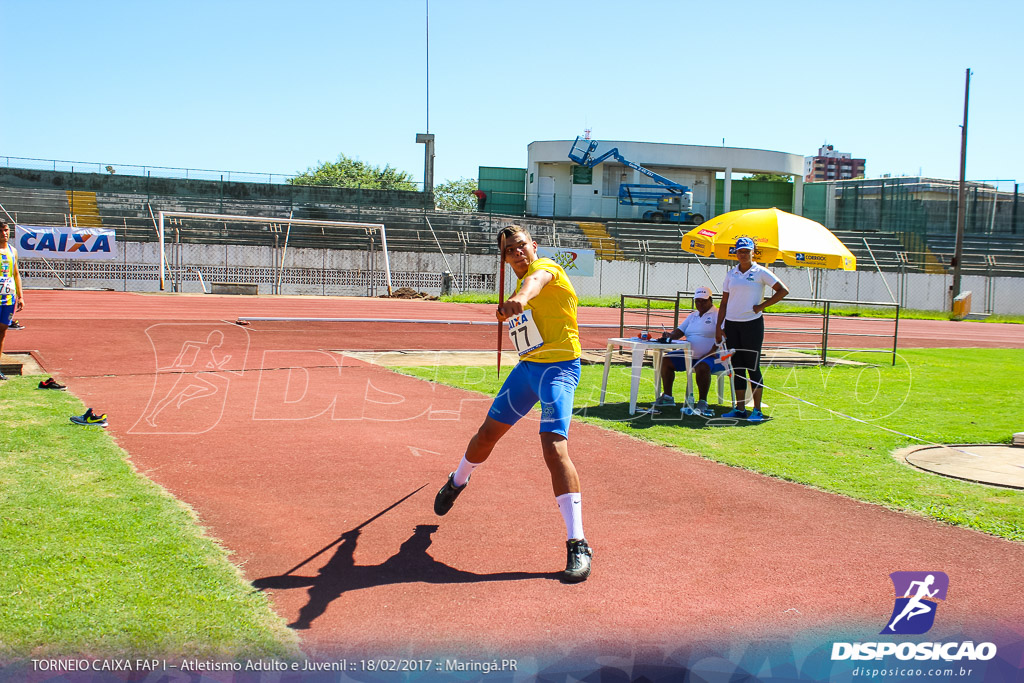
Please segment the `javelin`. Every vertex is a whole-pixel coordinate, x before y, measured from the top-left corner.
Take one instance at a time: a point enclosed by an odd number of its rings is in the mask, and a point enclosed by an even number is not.
[[[822,406],[780,390],[755,381],[747,377],[747,381],[752,385],[757,385],[797,401],[825,411],[845,419],[852,421],[929,445],[953,450],[975,458],[981,458],[981,455],[953,446],[932,441],[893,429]]]
[[[498,307],[499,313],[504,302],[505,282],[505,265],[504,261],[505,239],[503,231],[499,233],[499,280]],[[498,326],[497,345],[497,371],[498,379],[500,379],[501,361],[503,338],[503,325],[499,322]]]
[[[388,507],[372,516],[368,519],[352,529],[346,532],[346,534],[359,530],[396,507],[409,498],[424,488],[426,484],[418,488],[397,501]],[[289,575],[314,559],[339,543],[344,537],[344,533],[343,535],[320,550],[299,564],[285,572],[283,576]]]

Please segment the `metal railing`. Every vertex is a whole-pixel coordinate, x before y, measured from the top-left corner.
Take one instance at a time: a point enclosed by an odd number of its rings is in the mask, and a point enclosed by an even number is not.
[[[783,343],[767,343],[766,348],[791,349],[795,347],[799,350],[816,351],[821,364],[827,363],[829,351],[880,353],[891,353],[894,367],[897,355],[900,304],[891,302],[855,301],[831,299],[786,297],[786,304],[803,303],[821,307],[821,313],[799,313],[773,312],[767,316],[767,320],[776,317],[794,318],[810,323],[805,327],[765,327],[766,339],[770,333],[781,335],[807,335],[814,338],[807,341],[791,341]],[[672,320],[674,329],[679,323],[682,300],[692,300],[693,291],[678,291],[675,297],[638,295],[620,295],[619,337],[625,337],[627,330],[650,329],[652,320]],[[893,308],[895,312],[892,334],[839,331],[830,330],[830,320],[834,315],[833,306],[869,308]],[[830,338],[875,338],[892,339],[892,349],[830,347]],[[643,315],[643,323],[627,324],[626,315]],[[674,302],[672,309],[651,306],[652,302]],[[626,307],[627,300],[636,300],[644,302],[643,306]]]
[[[75,173],[93,173],[113,175],[148,176],[159,178],[237,182],[284,184],[297,174],[251,172],[128,164],[116,162],[93,162],[31,158],[11,156],[2,156],[0,162],[4,167],[34,170]]]
[[[633,295],[620,295],[620,306],[619,337],[624,337],[627,329],[637,329],[650,330],[652,318],[668,320],[672,319],[672,329],[679,325],[680,298],[678,293],[675,297],[665,296]],[[626,315],[642,315],[644,319],[643,324],[626,324]],[[663,307],[652,308],[651,302],[658,301],[674,304],[671,309]],[[639,308],[627,306],[627,300],[642,300],[645,304]],[[657,324],[664,328],[664,323],[660,320]],[[671,310],[671,315],[667,312]]]

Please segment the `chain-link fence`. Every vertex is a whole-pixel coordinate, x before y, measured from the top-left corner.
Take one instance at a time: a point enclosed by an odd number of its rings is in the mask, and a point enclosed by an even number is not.
[[[91,162],[29,158],[5,156],[0,158],[0,163],[3,167],[64,173],[97,174],[177,179],[254,183],[284,184],[296,174],[286,174],[247,172],[126,164],[115,162]]]
[[[959,183],[949,180],[913,177],[853,180],[810,184],[804,187],[803,215],[836,230],[864,230],[925,235],[956,234]],[[1019,184],[1013,181],[969,181],[965,188],[965,213],[964,234],[978,236],[1001,236],[1024,235],[1024,208],[1021,204]]]

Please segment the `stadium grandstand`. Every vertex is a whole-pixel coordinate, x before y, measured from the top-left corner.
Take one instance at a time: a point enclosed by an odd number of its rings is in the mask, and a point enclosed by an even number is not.
[[[679,249],[683,234],[693,226],[615,221],[552,219],[484,213],[434,211],[432,196],[419,192],[295,186],[277,183],[256,183],[9,168],[0,168],[0,204],[16,224],[46,226],[99,227],[114,231],[122,248],[117,262],[59,263],[25,258],[24,271],[40,286],[106,286],[143,291],[151,290],[159,275],[159,259],[153,259],[159,237],[157,216],[162,212],[216,214],[259,217],[259,222],[170,219],[165,234],[170,279],[177,290],[181,283],[209,281],[257,283],[263,293],[377,294],[382,282],[379,261],[384,237],[371,226],[386,225],[387,250],[391,255],[395,286],[437,291],[442,287],[442,271],[454,271],[460,289],[493,291],[495,276],[494,233],[512,220],[526,225],[541,244],[566,249],[593,249],[598,263],[695,264],[698,258]],[[860,229],[832,230],[858,259],[858,271],[947,274],[952,271],[953,235],[911,231],[882,231],[860,222]],[[961,273],[990,277],[1024,278],[1024,237],[1016,234],[969,234],[964,241]],[[365,223],[366,228],[330,229],[327,222]],[[622,293],[631,293],[635,277],[622,277]],[[603,284],[603,293],[617,293],[613,282]]]

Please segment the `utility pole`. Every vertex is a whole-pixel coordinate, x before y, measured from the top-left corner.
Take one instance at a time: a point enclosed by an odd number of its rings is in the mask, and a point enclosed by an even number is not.
[[[971,72],[969,67],[966,71],[966,78],[964,102],[964,112],[962,130],[960,171],[955,249],[953,263],[954,268],[952,289],[950,303],[950,310],[952,310],[953,302],[960,293],[961,285],[961,265],[966,213],[966,159],[967,145],[969,89]]]

